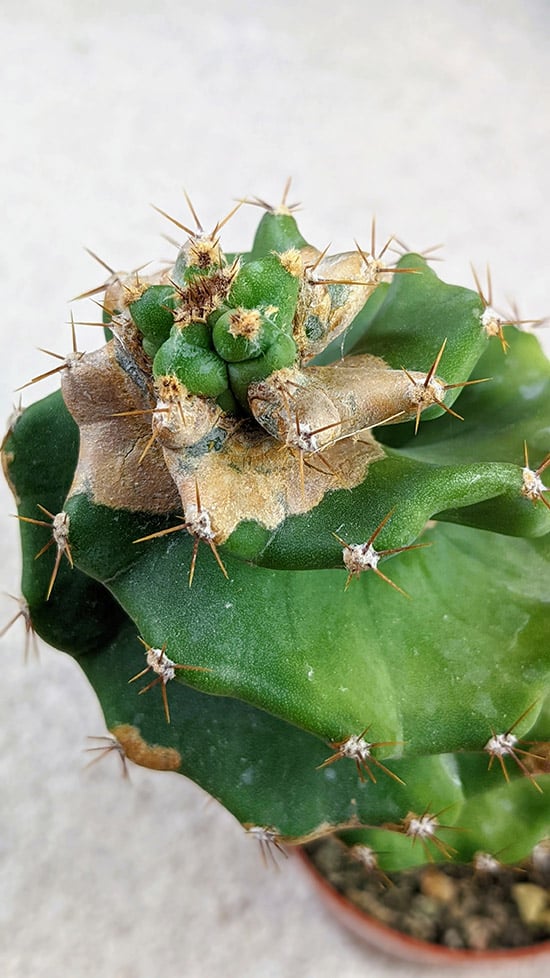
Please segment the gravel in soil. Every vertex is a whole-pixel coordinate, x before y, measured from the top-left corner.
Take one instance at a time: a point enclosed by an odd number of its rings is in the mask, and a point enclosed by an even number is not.
[[[537,868],[530,864],[517,868],[495,863],[491,870],[474,869],[473,865],[431,864],[395,873],[383,873],[375,868],[366,868],[344,845],[333,838],[326,838],[305,846],[305,851],[317,869],[337,891],[358,907],[388,926],[422,940],[458,949],[484,950],[520,947],[550,939],[550,865]]]

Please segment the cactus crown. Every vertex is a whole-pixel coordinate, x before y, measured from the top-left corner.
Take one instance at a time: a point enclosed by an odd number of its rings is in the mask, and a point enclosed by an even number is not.
[[[494,311],[491,294],[443,283],[420,254],[406,253],[390,264],[390,244],[331,256],[304,240],[285,195],[281,206],[265,208],[249,252],[226,256],[219,241],[225,218],[209,232],[177,223],[186,236],[174,262],[154,272],[112,273],[100,290],[107,345],[86,355],[74,348],[58,367],[62,390],[27,408],[12,424],[3,444],[3,465],[18,502],[24,558],[22,614],[26,627],[77,658],[102,702],[108,728],[123,759],[188,775],[219,799],[264,846],[290,844],[335,831],[389,869],[431,859],[471,859],[477,850],[519,860],[548,833],[546,802],[542,796],[550,736],[547,582],[550,506],[543,480],[548,448],[550,369],[533,334]]]

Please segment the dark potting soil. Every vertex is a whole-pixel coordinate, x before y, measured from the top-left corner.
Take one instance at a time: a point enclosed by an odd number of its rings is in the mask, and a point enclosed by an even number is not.
[[[495,872],[475,871],[471,865],[431,864],[386,875],[377,870],[367,869],[351,855],[349,849],[333,838],[325,838],[304,847],[313,864],[332,886],[352,903],[384,924],[421,940],[458,949],[483,950],[520,947],[550,939],[550,870],[537,870],[527,864],[522,870],[500,865]]]

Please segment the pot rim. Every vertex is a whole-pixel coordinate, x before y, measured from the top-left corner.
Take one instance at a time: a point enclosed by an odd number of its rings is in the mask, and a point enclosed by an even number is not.
[[[419,939],[397,930],[380,921],[352,903],[339,893],[313,863],[303,847],[297,847],[295,853],[297,860],[312,881],[322,899],[333,915],[337,917],[344,926],[368,944],[384,952],[411,962],[430,964],[445,962],[449,964],[463,964],[484,962],[488,964],[499,961],[507,962],[544,954],[550,954],[550,940],[516,948],[481,950],[452,948]]]

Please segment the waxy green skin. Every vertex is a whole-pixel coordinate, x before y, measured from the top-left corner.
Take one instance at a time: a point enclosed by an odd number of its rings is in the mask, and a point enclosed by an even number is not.
[[[510,328],[508,355],[480,329],[480,298],[470,290],[444,285],[418,256],[409,255],[400,264],[422,271],[379,286],[348,331],[354,350],[382,356],[394,369],[427,370],[445,339],[446,347],[438,374],[448,383],[491,376],[491,382],[448,392],[447,405],[457,396],[463,423],[434,407],[423,413],[417,437],[412,422],[377,429],[376,437],[388,447],[386,457],[370,465],[362,486],[328,493],[320,504],[304,515],[288,517],[274,532],[253,521],[239,525],[219,550],[229,578],[225,579],[206,544],[200,543],[192,588],[187,587],[193,542],[185,531],[136,545],[136,539],[175,525],[175,513],[162,517],[99,506],[83,493],[69,494],[78,454],[78,432],[58,393],[26,409],[4,444],[4,459],[23,517],[40,518],[39,505],[69,514],[73,571],[64,556],[50,600],[46,599],[56,548],[34,561],[51,531],[21,522],[24,560],[22,589],[36,630],[47,642],[76,656],[101,701],[108,728],[134,725],[147,743],[177,749],[181,756],[181,770],[222,802],[242,823],[272,828],[294,842],[320,829],[359,823],[370,828],[345,833],[346,842],[366,841],[382,853],[381,866],[391,869],[426,860],[422,845],[377,826],[400,821],[408,812],[445,811],[442,821],[468,830],[440,835],[464,862],[477,850],[505,851],[505,861],[520,860],[548,831],[548,794],[540,794],[511,759],[505,760],[512,784],[505,783],[497,760],[489,772],[484,746],[493,731],[504,732],[532,706],[514,732],[524,739],[550,740],[548,696],[550,670],[548,592],[550,512],[521,495],[524,438],[534,468],[548,451],[550,369],[535,339]],[[278,325],[287,341],[297,295],[285,293],[272,251],[304,246],[292,215],[265,214],[229,299],[251,309],[274,304],[276,272],[283,315]],[[409,600],[370,572],[343,588],[347,577],[335,532],[348,543],[363,543],[391,510],[393,514],[374,543],[378,551],[422,542],[431,545],[383,560],[379,568],[410,596]],[[142,697],[128,680],[146,665],[138,636],[177,663],[205,666],[209,672],[180,672],[166,685],[172,721],[167,724],[158,687]],[[334,743],[368,728],[367,740],[393,742],[372,753],[406,783],[401,785],[373,764],[376,782],[359,780],[354,761],[344,758],[320,770]],[[227,376],[244,412],[249,375],[271,369],[261,362],[268,352],[228,367]],[[177,328],[158,327],[158,304],[151,325],[138,325],[163,369]],[[213,353],[207,334],[219,317],[209,326],[194,326],[194,349]],[[262,291],[261,261],[270,272]],[[536,776],[548,793],[550,777]]]
[[[168,339],[173,323],[174,295],[174,288],[170,285],[153,285],[148,288],[141,297],[130,305],[133,322],[143,334],[143,348],[148,355],[153,358],[161,345]]]

